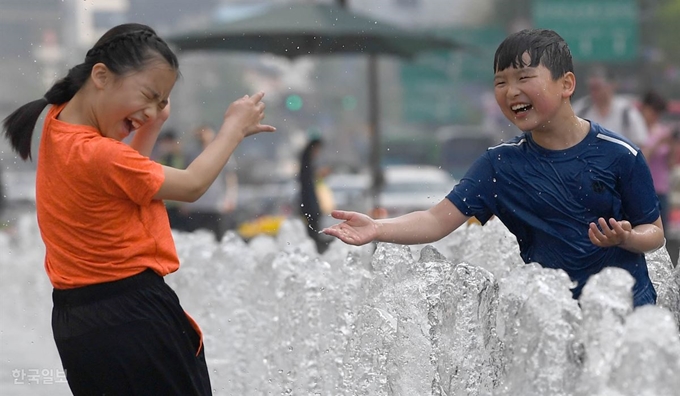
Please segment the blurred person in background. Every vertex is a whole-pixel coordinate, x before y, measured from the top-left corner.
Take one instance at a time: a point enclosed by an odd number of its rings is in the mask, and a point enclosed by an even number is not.
[[[671,126],[671,136],[670,173],[670,185],[668,198],[669,214],[669,228],[677,227],[680,223],[680,209],[674,203],[673,196],[680,196],[680,123]],[[678,262],[678,256],[672,255],[674,264]],[[677,251],[676,249],[672,254]]]
[[[216,180],[202,196],[196,201],[184,204],[181,209],[186,217],[186,230],[190,232],[200,229],[205,229],[213,232],[216,240],[220,241],[224,233],[235,228],[233,213],[237,205],[238,193],[238,181],[236,161],[232,155]],[[216,131],[211,125],[202,124],[193,129],[192,134],[193,141],[186,154],[188,164],[205,149],[216,138]]]
[[[318,158],[323,146],[323,141],[319,138],[314,138],[310,139],[300,155],[300,169],[298,179],[300,186],[300,213],[307,225],[307,230],[309,237],[315,241],[319,253],[323,253],[328,246],[329,241],[327,237],[320,233],[320,219],[323,213],[318,193],[318,184],[319,172],[317,172]]]
[[[333,192],[326,183],[326,177],[332,172],[332,168],[329,166],[321,166],[316,173],[315,188],[316,194],[318,198],[320,209],[320,213],[323,215],[330,215],[336,206]]]
[[[652,176],[655,190],[658,196],[662,221],[665,229],[668,229],[669,224],[669,203],[670,179],[673,159],[672,155],[673,145],[673,138],[672,131],[670,127],[660,122],[660,119],[667,110],[667,100],[655,91],[649,91],[642,97],[641,107],[641,111],[649,131],[649,135],[647,140],[641,148],[644,156],[647,160]]]
[[[6,200],[4,190],[4,185],[3,172],[1,168],[0,169],[0,219],[4,213],[5,208],[6,204]]]
[[[186,169],[187,163],[181,142],[178,139],[177,132],[173,129],[166,129],[159,137],[156,146],[152,152],[151,158],[162,165],[168,166],[179,169]],[[171,228],[176,230],[187,231],[187,217],[181,209],[182,202],[168,200],[164,200]]]
[[[581,118],[596,122],[602,126],[625,137],[638,146],[644,145],[647,140],[648,131],[644,119],[632,100],[616,94],[617,83],[611,71],[601,65],[595,67],[590,71],[587,82],[589,95],[576,101],[573,106],[576,114]]]

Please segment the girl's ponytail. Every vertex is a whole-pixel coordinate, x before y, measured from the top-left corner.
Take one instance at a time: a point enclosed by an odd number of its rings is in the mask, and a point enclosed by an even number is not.
[[[43,98],[26,104],[16,110],[3,121],[6,136],[10,141],[13,148],[25,160],[31,158],[31,141],[35,125],[42,112],[48,104],[61,104],[70,101],[85,83],[89,77],[93,66],[98,63],[103,63],[110,71],[119,76],[134,70],[142,70],[148,62],[159,57],[167,62],[174,70],[178,70],[178,62],[175,54],[171,51],[166,42],[156,35],[155,31],[146,25],[131,23],[116,26],[103,35],[87,53],[83,63],[70,69],[66,77],[56,82],[48,91]]]
[[[41,113],[48,104],[47,99],[41,97],[41,99],[30,102],[20,107],[3,120],[3,126],[5,130],[5,135],[9,140],[14,151],[18,152],[23,160],[31,158],[31,141],[35,125]]]
[[[76,93],[82,86],[89,76],[92,64],[83,63],[70,69],[66,77],[56,82],[47,92],[43,98],[28,103],[20,107],[3,120],[3,125],[5,132],[5,136],[10,142],[14,151],[18,152],[23,160],[31,159],[31,142],[36,123],[42,112],[48,104],[61,104],[70,101]]]

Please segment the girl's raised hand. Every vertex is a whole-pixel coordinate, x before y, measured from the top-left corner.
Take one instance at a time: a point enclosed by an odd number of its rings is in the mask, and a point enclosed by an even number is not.
[[[151,133],[158,134],[164,124],[170,116],[170,98],[167,103],[162,109],[158,110],[156,117],[142,125],[137,132],[137,134],[144,134]]]
[[[323,233],[336,237],[348,244],[355,245],[363,245],[376,239],[377,233],[378,223],[367,215],[355,212],[351,212],[335,210],[331,213],[333,218],[345,221],[324,229]]]
[[[164,123],[166,122],[170,115],[170,99],[168,99],[166,106],[161,109],[159,109],[155,117],[149,121],[144,123],[135,133],[129,145],[134,148],[143,155],[150,156],[155,143]]]
[[[230,123],[238,130],[243,132],[243,138],[260,132],[273,132],[277,129],[273,126],[260,124],[264,117],[265,104],[262,100],[264,96],[264,92],[259,92],[252,96],[246,95],[232,103],[225,113],[224,120],[224,124]]]

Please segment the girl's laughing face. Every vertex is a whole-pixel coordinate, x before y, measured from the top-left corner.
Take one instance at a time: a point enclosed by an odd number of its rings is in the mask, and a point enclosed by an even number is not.
[[[156,119],[168,102],[168,98],[177,78],[177,72],[166,63],[159,60],[148,63],[142,70],[120,76],[116,76],[110,73],[101,85],[100,95],[95,106],[95,125],[104,136],[120,141],[124,139],[143,125]]]

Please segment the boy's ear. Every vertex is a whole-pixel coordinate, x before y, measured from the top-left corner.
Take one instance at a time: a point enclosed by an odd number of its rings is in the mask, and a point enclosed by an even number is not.
[[[95,87],[99,89],[103,89],[110,81],[112,77],[110,71],[106,65],[102,63],[97,63],[92,67],[91,74],[91,78],[93,81]]]
[[[570,98],[573,94],[575,90],[576,84],[576,80],[575,76],[573,72],[566,72],[562,78],[562,84],[563,88],[562,95],[565,98]]]

